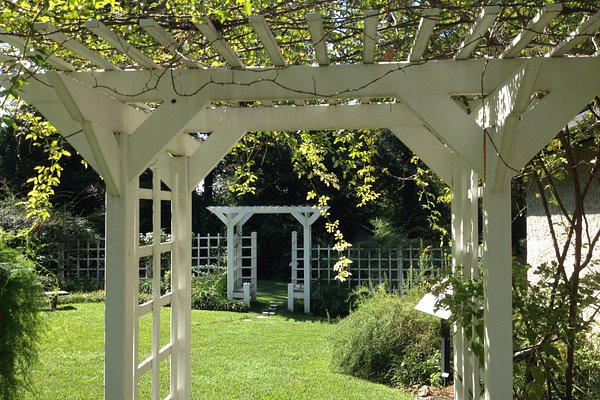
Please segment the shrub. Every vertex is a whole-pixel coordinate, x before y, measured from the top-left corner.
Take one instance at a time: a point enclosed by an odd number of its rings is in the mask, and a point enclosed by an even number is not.
[[[46,299],[40,277],[36,272],[33,263],[23,257],[16,251],[5,246],[2,236],[0,237],[0,398],[7,400],[17,399],[19,393],[28,388],[30,369],[37,359],[38,351],[37,342],[40,336],[43,325],[39,312],[41,305]]]
[[[406,385],[431,383],[432,376],[439,372],[439,320],[413,309],[423,292],[417,289],[402,297],[386,292],[385,287],[379,287],[372,296],[359,303],[357,309],[351,312],[349,316],[340,322],[330,340],[333,347],[333,366],[340,371],[357,377],[391,385],[401,384]]]
[[[350,310],[350,302],[351,292],[348,285],[336,281],[334,282],[319,280],[313,287],[311,293],[311,310],[315,315],[324,316],[331,318],[343,317],[348,315]]]
[[[205,310],[222,311],[243,312],[247,312],[249,308],[243,301],[225,298],[209,293],[201,293],[196,296],[192,293],[192,309]]]
[[[85,292],[77,292],[62,296],[57,296],[57,304],[65,304],[88,303],[96,303],[105,301],[105,294],[104,290],[97,290],[99,291]]]
[[[197,277],[192,278],[192,309],[223,311],[246,312],[249,308],[241,301],[226,298],[227,284],[227,279],[225,269],[220,269],[214,272],[201,274]]]

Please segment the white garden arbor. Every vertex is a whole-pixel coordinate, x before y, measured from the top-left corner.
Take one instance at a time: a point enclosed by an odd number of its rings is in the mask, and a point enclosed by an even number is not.
[[[152,399],[160,398],[160,362],[170,362],[170,393],[163,397],[171,399],[190,399],[190,340],[191,192],[247,131],[270,130],[388,128],[434,170],[453,190],[452,214],[454,264],[468,275],[476,273],[478,241],[477,199],[483,197],[483,254],[485,269],[485,356],[483,372],[486,399],[512,399],[512,358],[510,184],[513,169],[521,168],[600,91],[600,60],[599,56],[569,56],[569,52],[598,29],[600,15],[596,13],[543,57],[518,57],[524,49],[562,9],[559,3],[544,7],[498,58],[475,58],[476,48],[502,9],[498,7],[485,7],[460,46],[453,59],[427,60],[423,58],[440,10],[425,10],[407,61],[381,63],[374,59],[378,22],[377,12],[365,12],[363,63],[330,64],[326,34],[320,14],[307,14],[306,20],[316,58],[316,65],[287,65],[263,17],[256,15],[248,19],[272,61],[272,66],[246,67],[208,19],[199,19],[195,26],[228,65],[208,68],[181,53],[172,36],[153,20],[141,20],[139,26],[151,39],[161,43],[179,64],[163,68],[96,19],[87,23],[86,28],[126,55],[136,67],[124,70],[48,24],[35,24],[40,40],[52,40],[98,67],[92,70],[78,70],[69,61],[52,56],[47,59],[48,68],[29,78],[21,96],[50,120],[106,182],[107,244],[105,351],[105,399],[137,399],[139,376],[152,373]],[[139,248],[137,222],[139,198],[172,202],[172,241]],[[172,255],[172,292],[161,296],[156,285],[152,302],[138,307],[137,286],[139,257],[153,255],[155,260],[169,250]],[[458,326],[455,357],[457,399],[467,399],[478,390],[478,368]],[[153,313],[152,353],[145,360],[138,360],[138,318],[146,313]],[[0,62],[10,62],[13,53],[33,44],[2,30],[0,39],[13,47],[0,47]],[[160,306],[172,304],[171,338],[160,339]],[[154,190],[138,189],[139,175],[149,167],[153,170]],[[187,133],[191,132],[211,133],[201,144]],[[9,86],[9,76],[0,76],[0,85]],[[324,105],[306,105],[310,100],[326,100]],[[170,193],[159,190],[161,181],[170,188]],[[160,221],[159,207],[154,207],[155,221]],[[369,99],[394,99],[386,102],[373,102]]]
[[[302,288],[304,303],[304,313],[310,313],[311,268],[310,259],[310,252],[312,240],[312,226],[321,215],[329,207],[293,206],[239,206],[235,207],[219,206],[207,207],[213,213],[227,226],[227,298],[235,298],[244,297],[240,292],[243,288],[236,285],[236,269],[240,268],[238,259],[236,255],[240,250],[237,246],[238,242],[235,237],[241,237],[243,225],[255,214],[290,214],[303,226],[303,260],[304,284]],[[253,299],[256,299],[256,284],[254,281],[253,294]]]

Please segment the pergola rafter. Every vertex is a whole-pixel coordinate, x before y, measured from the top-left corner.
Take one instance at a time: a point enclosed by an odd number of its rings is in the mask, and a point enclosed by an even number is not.
[[[428,52],[443,10],[424,10],[406,61],[378,62],[380,12],[364,12],[362,63],[332,64],[331,31],[322,16],[314,12],[305,16],[315,57],[311,65],[290,65],[263,15],[252,16],[247,20],[269,56],[268,66],[248,66],[210,19],[201,16],[193,24],[227,66],[209,67],[159,23],[151,19],[140,20],[140,31],[164,47],[169,61],[161,63],[134,46],[100,21],[90,20],[85,27],[129,59],[128,65],[117,65],[51,25],[36,24],[40,47],[53,43],[65,54],[72,51],[74,58],[47,56],[45,69],[36,70],[26,61],[37,42],[29,43],[5,30],[0,30],[0,63],[21,62],[27,83],[21,97],[39,109],[104,179],[107,186],[107,269],[105,398],[110,399],[136,399],[138,375],[148,369],[157,380],[159,360],[171,358],[171,399],[190,398],[190,338],[191,192],[248,130],[337,129],[388,128],[426,162],[453,190],[453,264],[467,275],[476,273],[478,241],[477,212],[478,195],[483,194],[483,245],[485,292],[485,355],[483,373],[486,399],[511,399],[512,373],[510,195],[510,180],[515,170],[521,168],[600,91],[600,54],[571,56],[598,29],[600,17],[596,12],[543,57],[519,58],[563,8],[559,4],[545,6],[515,39],[499,51],[499,58],[479,58],[482,39],[494,36],[494,24],[502,13],[501,6],[484,7],[459,47],[448,51],[451,58],[432,60]],[[160,181],[171,187],[173,240],[171,244],[173,277],[171,338],[168,351],[153,345],[153,355],[140,366],[137,362],[137,334],[134,328],[138,314],[152,311],[155,328],[159,315],[156,311],[166,300],[156,297],[141,310],[136,303],[137,257],[150,250],[137,248],[138,199],[150,195],[138,186],[139,175],[150,166],[155,174],[154,191],[160,191]],[[478,392],[478,366],[461,327],[457,327],[455,367],[460,373],[455,388],[458,400]],[[76,69],[81,57],[102,69]],[[0,75],[0,85],[10,87],[12,75]],[[197,142],[189,133],[207,134],[205,141]],[[161,244],[152,251],[155,256],[167,248]],[[161,194],[152,193],[153,202],[161,201]],[[153,385],[153,398],[157,398],[157,384]],[[393,99],[375,103],[370,99]],[[463,107],[456,99],[465,99]]]

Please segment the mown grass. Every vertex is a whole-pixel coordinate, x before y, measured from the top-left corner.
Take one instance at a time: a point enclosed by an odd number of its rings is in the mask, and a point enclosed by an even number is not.
[[[409,399],[410,395],[388,387],[333,372],[329,364],[332,356],[327,340],[334,326],[323,319],[285,312],[285,292],[279,293],[286,285],[273,283],[259,285],[259,303],[253,307],[253,312],[243,314],[211,311],[192,311],[192,399],[208,400],[221,399]],[[63,306],[57,311],[47,313],[48,333],[43,341],[40,363],[34,373],[33,392],[26,395],[25,399],[103,399],[103,366],[104,350],[103,323],[104,304],[77,304],[73,306]],[[150,351],[150,318],[144,318],[140,323],[140,360]],[[279,302],[276,315],[260,318],[260,311],[271,301]],[[140,400],[149,398],[150,379],[148,374],[140,381]],[[161,385],[165,396],[168,386],[168,363],[163,363]],[[161,310],[163,334],[168,332],[170,308]]]

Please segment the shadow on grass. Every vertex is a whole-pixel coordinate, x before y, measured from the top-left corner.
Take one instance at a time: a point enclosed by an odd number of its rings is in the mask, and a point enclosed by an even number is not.
[[[331,323],[332,321],[326,318],[303,313],[303,301],[296,299],[294,306],[294,312],[287,311],[287,286],[288,282],[283,281],[261,280],[257,282],[257,301],[251,303],[250,311],[258,313],[269,312],[273,312],[277,315],[286,319],[300,322]]]
[[[51,307],[46,307],[41,310],[43,312],[53,312],[70,311],[77,310],[77,308],[71,305],[65,305],[63,306],[58,306],[54,309],[49,308]]]

